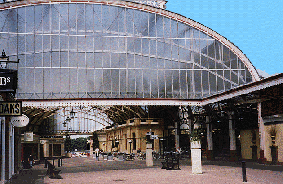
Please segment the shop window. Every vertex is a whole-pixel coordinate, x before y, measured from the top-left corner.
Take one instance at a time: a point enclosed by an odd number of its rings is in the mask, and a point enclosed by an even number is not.
[[[51,144],[49,144],[49,157],[50,157],[54,156],[52,155],[52,151],[53,145]]]
[[[61,156],[61,144],[53,144],[53,155],[56,156]]]

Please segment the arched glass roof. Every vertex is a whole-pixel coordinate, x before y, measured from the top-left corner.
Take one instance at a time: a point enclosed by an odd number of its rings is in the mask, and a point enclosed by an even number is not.
[[[112,1],[94,1],[59,2],[47,1],[36,1],[31,4],[27,1],[19,1],[1,5],[0,18],[0,48],[5,50],[10,57],[20,59],[20,64],[9,64],[9,69],[18,69],[18,88],[16,96],[19,99],[58,99],[81,98],[143,98],[174,99],[200,99],[214,95],[253,81],[259,80],[258,74],[250,62],[241,51],[226,39],[203,25],[181,16],[168,11],[132,2]]]

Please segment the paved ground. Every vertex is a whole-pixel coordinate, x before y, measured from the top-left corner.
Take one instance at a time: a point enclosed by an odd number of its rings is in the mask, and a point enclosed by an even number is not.
[[[96,161],[92,158],[70,158],[63,160],[63,164],[61,167],[57,167],[57,161],[54,162],[57,168],[61,169],[61,174],[60,172],[61,179],[51,179],[46,174],[46,168],[44,168],[44,164],[35,165],[31,170],[25,170],[17,177],[11,180],[9,183],[22,183],[20,184],[29,183],[61,183],[65,184],[94,183],[104,184],[119,183],[128,183],[149,184],[168,183],[172,184],[179,183],[242,183],[242,175],[241,162],[233,163],[225,161],[203,161],[203,174],[197,174],[199,175],[192,174],[189,160],[181,160],[180,166],[181,170],[171,170],[161,169],[161,165],[160,161],[155,161],[153,167],[146,167],[145,161]],[[283,183],[283,166],[266,166],[253,163],[247,163],[247,183]]]

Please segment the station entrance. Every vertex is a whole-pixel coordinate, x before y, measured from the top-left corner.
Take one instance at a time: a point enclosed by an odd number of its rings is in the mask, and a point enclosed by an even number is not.
[[[16,129],[7,117],[1,119],[2,156],[1,180],[8,178],[16,169],[12,167],[14,160],[8,156],[17,154],[11,149],[6,149],[5,145],[12,147],[15,137],[21,145],[21,137],[27,149],[32,149],[38,158],[64,155],[66,150],[65,139],[73,135],[92,135],[94,131],[103,130],[102,137],[98,147],[109,152],[115,150],[126,152],[145,150],[143,137],[149,132],[154,133],[154,149],[159,152],[167,150],[188,150],[193,128],[200,129],[195,138],[203,140],[203,152],[209,158],[227,154],[228,146],[231,158],[237,156],[237,137],[245,125],[247,130],[242,134],[249,140],[251,134],[256,136],[257,142],[245,141],[248,150],[246,156],[249,157],[250,147],[254,147],[255,155],[262,158],[267,154],[265,143],[264,125],[261,115],[261,103],[269,99],[273,94],[263,98],[259,91],[283,83],[280,75],[263,80],[253,65],[240,49],[223,36],[195,21],[166,10],[163,2],[159,8],[131,1],[65,1],[59,2],[55,0],[45,1],[7,1],[1,5],[0,15],[4,21],[0,23],[0,42],[8,57],[2,57],[20,62],[4,64],[5,69],[17,70],[18,76],[16,93],[2,93],[2,101],[22,101],[23,112],[29,119],[28,126]],[[281,94],[276,96],[276,100],[281,98]],[[256,131],[248,128],[257,127]],[[37,145],[31,148],[31,144]]]
[[[66,138],[73,135],[90,136],[92,139],[95,132],[98,135],[96,147],[105,152],[117,152],[134,153],[146,151],[146,133],[151,132],[159,138],[153,141],[153,150],[160,154],[170,151],[179,151],[190,156],[190,141],[192,132],[196,123],[201,130],[200,134],[201,136],[203,157],[207,157],[209,149],[207,131],[211,131],[213,143],[212,143],[213,157],[225,158],[230,158],[230,142],[228,108],[231,108],[231,103],[217,103],[204,106],[182,106],[134,105],[98,105],[94,106],[90,105],[68,106],[49,106],[43,107],[45,102],[40,102],[38,108],[26,106],[25,112],[31,119],[30,124],[21,130],[23,135],[26,132],[32,132],[40,135],[38,142],[40,149],[37,157],[54,157],[67,156],[66,152],[75,151],[67,149],[66,142]],[[236,154],[239,159],[241,157],[240,136],[240,132],[242,128],[257,128],[257,110],[255,105],[240,105],[236,106],[233,104],[234,111],[233,120],[236,142]],[[93,139],[89,146],[91,155],[95,149]],[[49,105],[54,104],[54,102],[49,102],[44,105]],[[206,128],[210,123],[210,129]],[[71,100],[66,103],[70,104]],[[83,103],[88,104],[85,100]],[[61,151],[57,151],[60,147]]]

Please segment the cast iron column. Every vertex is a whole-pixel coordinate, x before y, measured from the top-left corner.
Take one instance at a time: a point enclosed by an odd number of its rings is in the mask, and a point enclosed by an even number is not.
[[[262,111],[261,107],[261,103],[258,103],[257,109],[258,111],[258,122],[259,130],[260,146],[260,155],[259,162],[263,164],[264,163],[266,162],[266,156],[264,155],[266,155],[265,151],[266,153],[265,144],[265,135],[264,124],[263,119],[261,115],[262,114],[261,111]]]
[[[229,129],[230,145],[230,161],[237,161],[238,159],[237,160],[236,144],[235,127],[233,120],[233,115],[235,114],[231,111],[228,112],[229,124]]]
[[[208,160],[212,160],[214,159],[213,150],[213,145],[212,130],[212,124],[210,124],[210,120],[209,116],[206,116],[206,120],[207,132],[207,145],[208,143],[207,158]]]

